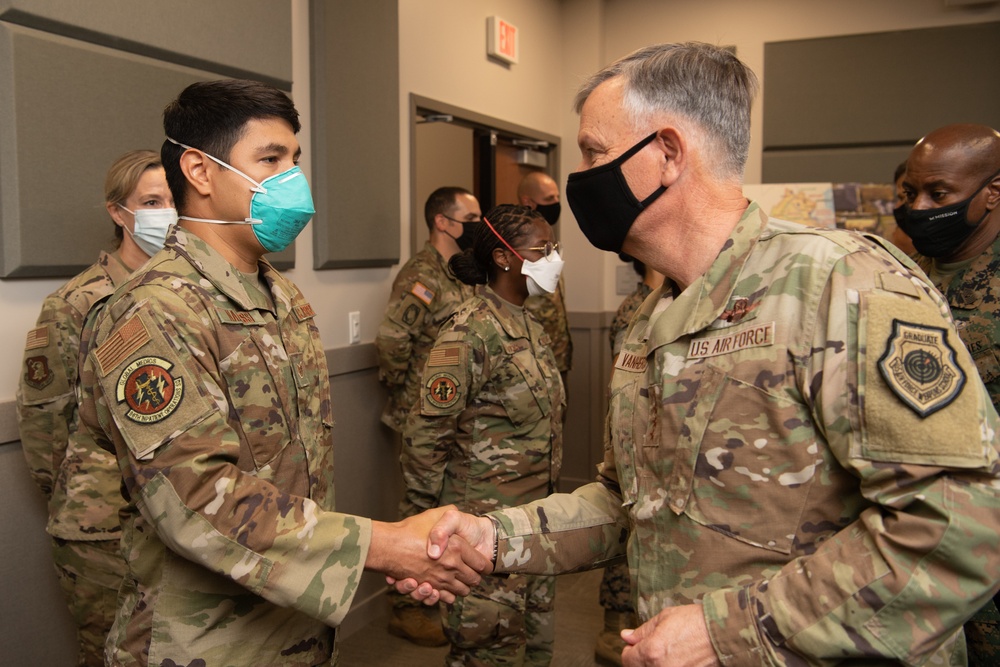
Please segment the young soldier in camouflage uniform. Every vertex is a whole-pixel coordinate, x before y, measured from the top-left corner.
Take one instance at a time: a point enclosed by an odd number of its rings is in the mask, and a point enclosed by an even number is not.
[[[999,419],[940,296],[906,256],[866,236],[772,220],[741,194],[755,76],[732,53],[707,44],[649,46],[618,61],[592,77],[579,93],[581,171],[570,175],[566,194],[583,231],[597,248],[627,252],[665,274],[666,282],[642,305],[625,337],[612,379],[606,456],[596,484],[479,518],[452,512],[432,532],[431,555],[453,531],[468,537],[486,554],[497,548],[496,572],[556,573],[591,566],[626,552],[642,627],[625,633],[624,665],[687,665],[965,664],[964,622],[993,595],[1000,580]]]
[[[375,340],[378,355],[379,379],[390,394],[382,415],[382,422],[397,432],[402,432],[408,413],[419,397],[420,382],[427,356],[442,326],[473,293],[473,289],[455,278],[448,267],[448,260],[461,249],[470,246],[473,228],[481,221],[481,212],[477,199],[463,187],[442,187],[431,193],[426,202],[424,212],[430,236],[423,249],[412,257],[400,270],[395,279],[384,317]],[[419,645],[438,646],[448,643],[441,626],[439,611],[390,589],[389,596],[391,607],[388,631]]]
[[[552,351],[565,384],[572,362],[572,341],[569,328],[564,296],[565,290],[564,281],[560,280],[559,286],[553,293],[529,296],[525,303],[525,307],[542,325],[552,342]],[[558,184],[547,174],[540,171],[531,171],[522,178],[518,185],[517,192],[519,203],[539,212],[550,225],[555,225],[560,217],[561,207]]]
[[[549,256],[545,248],[554,244],[553,232],[541,216],[526,207],[502,205],[491,210],[485,226],[478,229],[472,248],[451,258],[453,273],[469,285],[489,283],[478,295],[465,303],[436,341],[424,371],[420,400],[409,416],[401,459],[406,489],[401,509],[404,516],[449,502],[476,513],[542,498],[553,492],[561,464],[562,420],[565,398],[561,380],[543,328],[522,308],[528,292],[531,265],[557,269],[547,289],[554,289],[561,264],[556,249]],[[446,618],[447,634],[452,645],[447,665],[548,665],[552,658],[554,585],[553,578],[516,575],[506,578],[489,577],[467,597],[449,606]]]
[[[449,600],[480,578],[460,561],[464,551],[474,567],[484,562],[456,543],[450,547],[448,571],[431,571],[417,544],[433,514],[391,525],[334,512],[332,417],[328,373],[312,307],[299,290],[262,257],[287,247],[314,213],[308,184],[297,166],[299,115],[285,93],[258,82],[228,80],[193,83],[164,111],[163,163],[181,218],[162,251],[113,294],[93,325],[93,338],[82,371],[81,384],[94,390],[80,410],[92,432],[100,425],[116,451],[128,504],[123,511],[123,549],[128,565],[107,650],[108,665],[309,666],[336,663],[334,629],[346,615],[364,568],[396,575],[409,569]]]
[[[895,211],[899,225],[912,239],[919,254],[917,261],[934,284],[946,296],[960,338],[971,353],[980,377],[985,384],[995,408],[1000,408],[1000,215],[994,212],[1000,204],[1000,132],[983,125],[960,124],[939,128],[920,140],[911,152],[902,184],[903,202]],[[994,599],[966,624],[970,666],[992,666],[1000,662],[1000,618]]]
[[[111,253],[101,252],[98,261],[46,298],[35,328],[28,334],[17,397],[19,425],[23,450],[33,477],[49,502],[46,530],[53,541],[53,561],[77,629],[79,646],[78,665],[104,666],[104,644],[115,615],[117,594],[126,567],[119,550],[120,526],[117,512],[122,504],[120,477],[114,456],[96,445],[87,428],[80,428],[77,393],[81,329],[88,314],[163,244],[167,227],[177,219],[158,154],[144,149],[125,153],[112,164],[105,181],[105,205],[115,225],[117,248]],[[149,215],[163,223],[150,226]]]
[[[621,630],[635,627],[637,618],[632,600],[628,568],[626,563],[618,563],[605,567],[599,590],[599,601],[604,610],[604,627],[598,636],[595,649],[595,658],[599,664],[622,665],[621,654],[625,645],[620,636]],[[663,283],[663,275],[646,267],[642,262],[620,253],[621,260],[631,262],[640,279],[635,290],[624,299],[617,310],[609,329],[609,336],[613,362],[617,359],[625,333],[631,320],[647,296]]]

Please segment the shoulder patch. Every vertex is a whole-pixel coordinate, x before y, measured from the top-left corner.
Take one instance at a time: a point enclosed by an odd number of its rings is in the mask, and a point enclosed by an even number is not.
[[[435,295],[435,292],[431,290],[421,283],[420,281],[415,282],[410,291],[412,294],[429,306],[433,300]]]
[[[458,345],[442,345],[433,349],[430,353],[425,367],[458,366],[463,366],[463,354],[464,346]]]
[[[932,327],[893,319],[891,333],[886,343],[884,352],[877,363],[883,377],[890,388],[906,405],[923,418],[952,403],[965,385],[966,375],[957,363],[954,350],[947,338],[947,332],[944,328]]]
[[[431,405],[437,408],[448,408],[455,404],[459,398],[461,385],[457,377],[453,374],[446,372],[440,372],[431,375],[426,382],[426,396]]]
[[[50,368],[47,356],[43,355],[25,357],[25,366],[24,383],[37,390],[41,390],[51,384],[55,376],[54,371]]]
[[[161,421],[171,415],[180,404],[183,397],[184,387],[183,379],[171,374],[172,363],[159,357],[150,356],[137,359],[125,367],[119,376],[116,388],[116,399],[119,404],[127,403],[126,417],[135,423],[150,424]]]
[[[26,342],[25,351],[42,348],[48,346],[49,336],[48,325],[34,328],[28,332]]]
[[[130,355],[151,339],[140,316],[134,315],[120,327],[100,346],[93,353],[102,377],[106,376],[109,372],[121,363]]]

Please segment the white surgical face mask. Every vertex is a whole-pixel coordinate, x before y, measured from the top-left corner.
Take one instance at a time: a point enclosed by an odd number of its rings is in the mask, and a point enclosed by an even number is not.
[[[538,296],[548,293],[554,293],[558,285],[559,278],[563,269],[564,261],[555,249],[548,257],[533,261],[523,261],[521,272],[525,276],[529,295]]]
[[[133,212],[120,203],[117,205],[134,216],[134,231],[130,231],[127,227],[123,226],[124,231],[128,233],[139,248],[150,257],[163,248],[169,229],[179,220],[175,208],[139,209]]]

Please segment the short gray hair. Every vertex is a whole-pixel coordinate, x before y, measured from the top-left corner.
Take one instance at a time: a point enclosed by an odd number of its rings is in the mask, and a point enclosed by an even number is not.
[[[751,107],[758,88],[757,76],[728,49],[703,43],[689,42],[676,44],[660,44],[642,48],[618,60],[590,77],[576,95],[574,107],[578,114],[591,93],[602,83],[618,76],[623,76],[624,105],[635,121],[663,112],[679,114],[695,122],[722,151],[721,164],[717,165],[718,172],[733,176],[742,176],[749,152]]]

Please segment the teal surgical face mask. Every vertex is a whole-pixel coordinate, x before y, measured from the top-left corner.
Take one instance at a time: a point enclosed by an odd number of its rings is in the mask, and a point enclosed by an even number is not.
[[[251,224],[255,235],[262,246],[269,252],[278,252],[285,249],[298,235],[315,214],[315,210],[308,183],[300,168],[296,166],[284,172],[270,177],[259,183],[239,170],[213,156],[201,151],[210,159],[239,175],[252,184],[251,191],[250,216],[242,221],[226,221],[179,216],[181,219],[219,224]],[[168,141],[187,149],[198,150],[174,140],[168,137]]]

